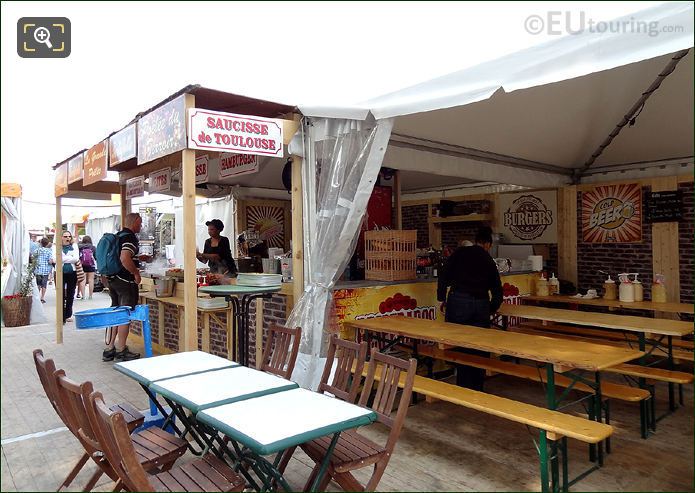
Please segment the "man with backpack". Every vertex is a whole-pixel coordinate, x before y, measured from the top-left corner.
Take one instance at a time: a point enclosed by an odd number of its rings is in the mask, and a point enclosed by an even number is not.
[[[133,308],[138,302],[139,290],[138,286],[141,280],[136,258],[139,250],[139,243],[136,233],[140,232],[142,224],[142,217],[137,213],[130,213],[125,216],[123,229],[116,234],[105,234],[99,242],[96,253],[97,266],[101,274],[107,277],[110,296],[112,301],[111,306],[127,306]],[[111,331],[111,336],[102,356],[103,361],[127,361],[139,358],[140,354],[129,351],[126,343],[129,331],[129,325],[125,324],[117,327],[115,331]]]

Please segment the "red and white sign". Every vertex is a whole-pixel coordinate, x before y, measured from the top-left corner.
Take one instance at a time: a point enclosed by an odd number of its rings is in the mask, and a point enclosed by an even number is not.
[[[145,181],[144,176],[140,176],[126,180],[126,201],[136,197],[144,196],[145,188]]]
[[[166,168],[149,174],[149,187],[148,189],[150,193],[170,191],[171,187],[171,168]]]
[[[281,120],[211,111],[192,107],[189,111],[189,148],[249,154],[264,155],[276,157],[283,157],[283,124]]]
[[[209,178],[209,159],[207,155],[196,157],[195,164],[195,184],[203,183],[207,182]]]
[[[222,179],[256,173],[259,171],[259,165],[257,155],[245,154],[221,153],[219,160],[219,179]]]

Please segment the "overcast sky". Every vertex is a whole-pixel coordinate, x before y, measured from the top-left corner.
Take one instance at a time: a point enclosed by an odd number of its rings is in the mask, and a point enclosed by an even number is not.
[[[597,22],[620,16],[664,2],[545,2],[474,3],[396,2],[375,3],[229,2],[3,2],[1,6],[1,44],[2,182],[21,182],[26,201],[54,203],[52,165],[95,143],[131,120],[138,113],[192,82],[229,92],[292,104],[347,104],[354,103],[489,60],[557,37],[548,33],[530,34],[524,27],[529,15],[546,15],[549,10],[567,12],[576,20],[580,12]],[[72,54],[66,59],[21,59],[16,52],[16,28],[19,17],[68,16],[72,27]],[[39,221],[54,209],[27,203],[30,224]]]

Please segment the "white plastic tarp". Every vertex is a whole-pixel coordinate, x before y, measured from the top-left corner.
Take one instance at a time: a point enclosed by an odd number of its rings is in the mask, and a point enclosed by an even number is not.
[[[693,3],[668,3],[607,22],[612,28],[600,33],[596,30],[566,35],[522,51],[376,98],[350,108],[298,106],[305,116],[341,118],[368,111],[376,118],[395,117],[392,137],[384,162],[384,166],[483,181],[493,181],[526,186],[558,186],[569,182],[572,169],[580,168],[663,69],[676,52],[693,47]],[[595,167],[641,162],[654,162],[692,156],[693,98],[693,57],[691,52],[647,102],[634,127],[626,127],[597,161]],[[509,159],[509,163],[477,159],[466,154],[469,149],[499,154]],[[516,165],[513,160],[530,160],[536,168]],[[403,139],[418,145],[403,146]],[[673,131],[674,125],[686,131]]]
[[[22,198],[2,197],[2,210],[7,220],[3,240],[3,257],[8,260],[7,270],[3,277],[2,296],[13,294],[19,291],[22,279],[26,274],[26,270],[30,253],[30,239],[22,218]],[[30,317],[30,323],[42,323],[47,321],[40,299],[38,288],[35,281],[32,281],[32,305]]]
[[[204,222],[214,219],[220,219],[224,225],[224,231],[220,234],[229,238],[233,256],[236,256],[235,248],[236,244],[235,219],[236,201],[230,197],[218,199],[210,199],[204,203],[196,204],[195,209],[195,218],[196,244],[201,253],[205,242],[209,237],[207,227]],[[183,229],[183,207],[175,207],[175,250],[176,266],[184,264],[184,257],[183,246],[184,242]],[[197,267],[200,268],[206,267],[206,264],[197,261]],[[189,255],[195,255],[195,252],[188,252]]]

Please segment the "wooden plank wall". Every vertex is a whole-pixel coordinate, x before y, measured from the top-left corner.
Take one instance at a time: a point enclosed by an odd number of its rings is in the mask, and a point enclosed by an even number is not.
[[[658,223],[652,224],[653,258],[653,274],[663,274],[666,278],[667,301],[680,302],[680,289],[679,230],[677,222],[669,222],[667,223]],[[655,178],[652,183],[652,192],[664,191],[676,190],[678,186],[678,182],[676,177]]]
[[[557,220],[558,228],[558,269],[560,278],[568,280],[577,285],[578,281],[577,260],[577,243],[578,239],[577,216],[577,186],[568,186],[558,190],[557,200],[558,206],[558,216]]]

